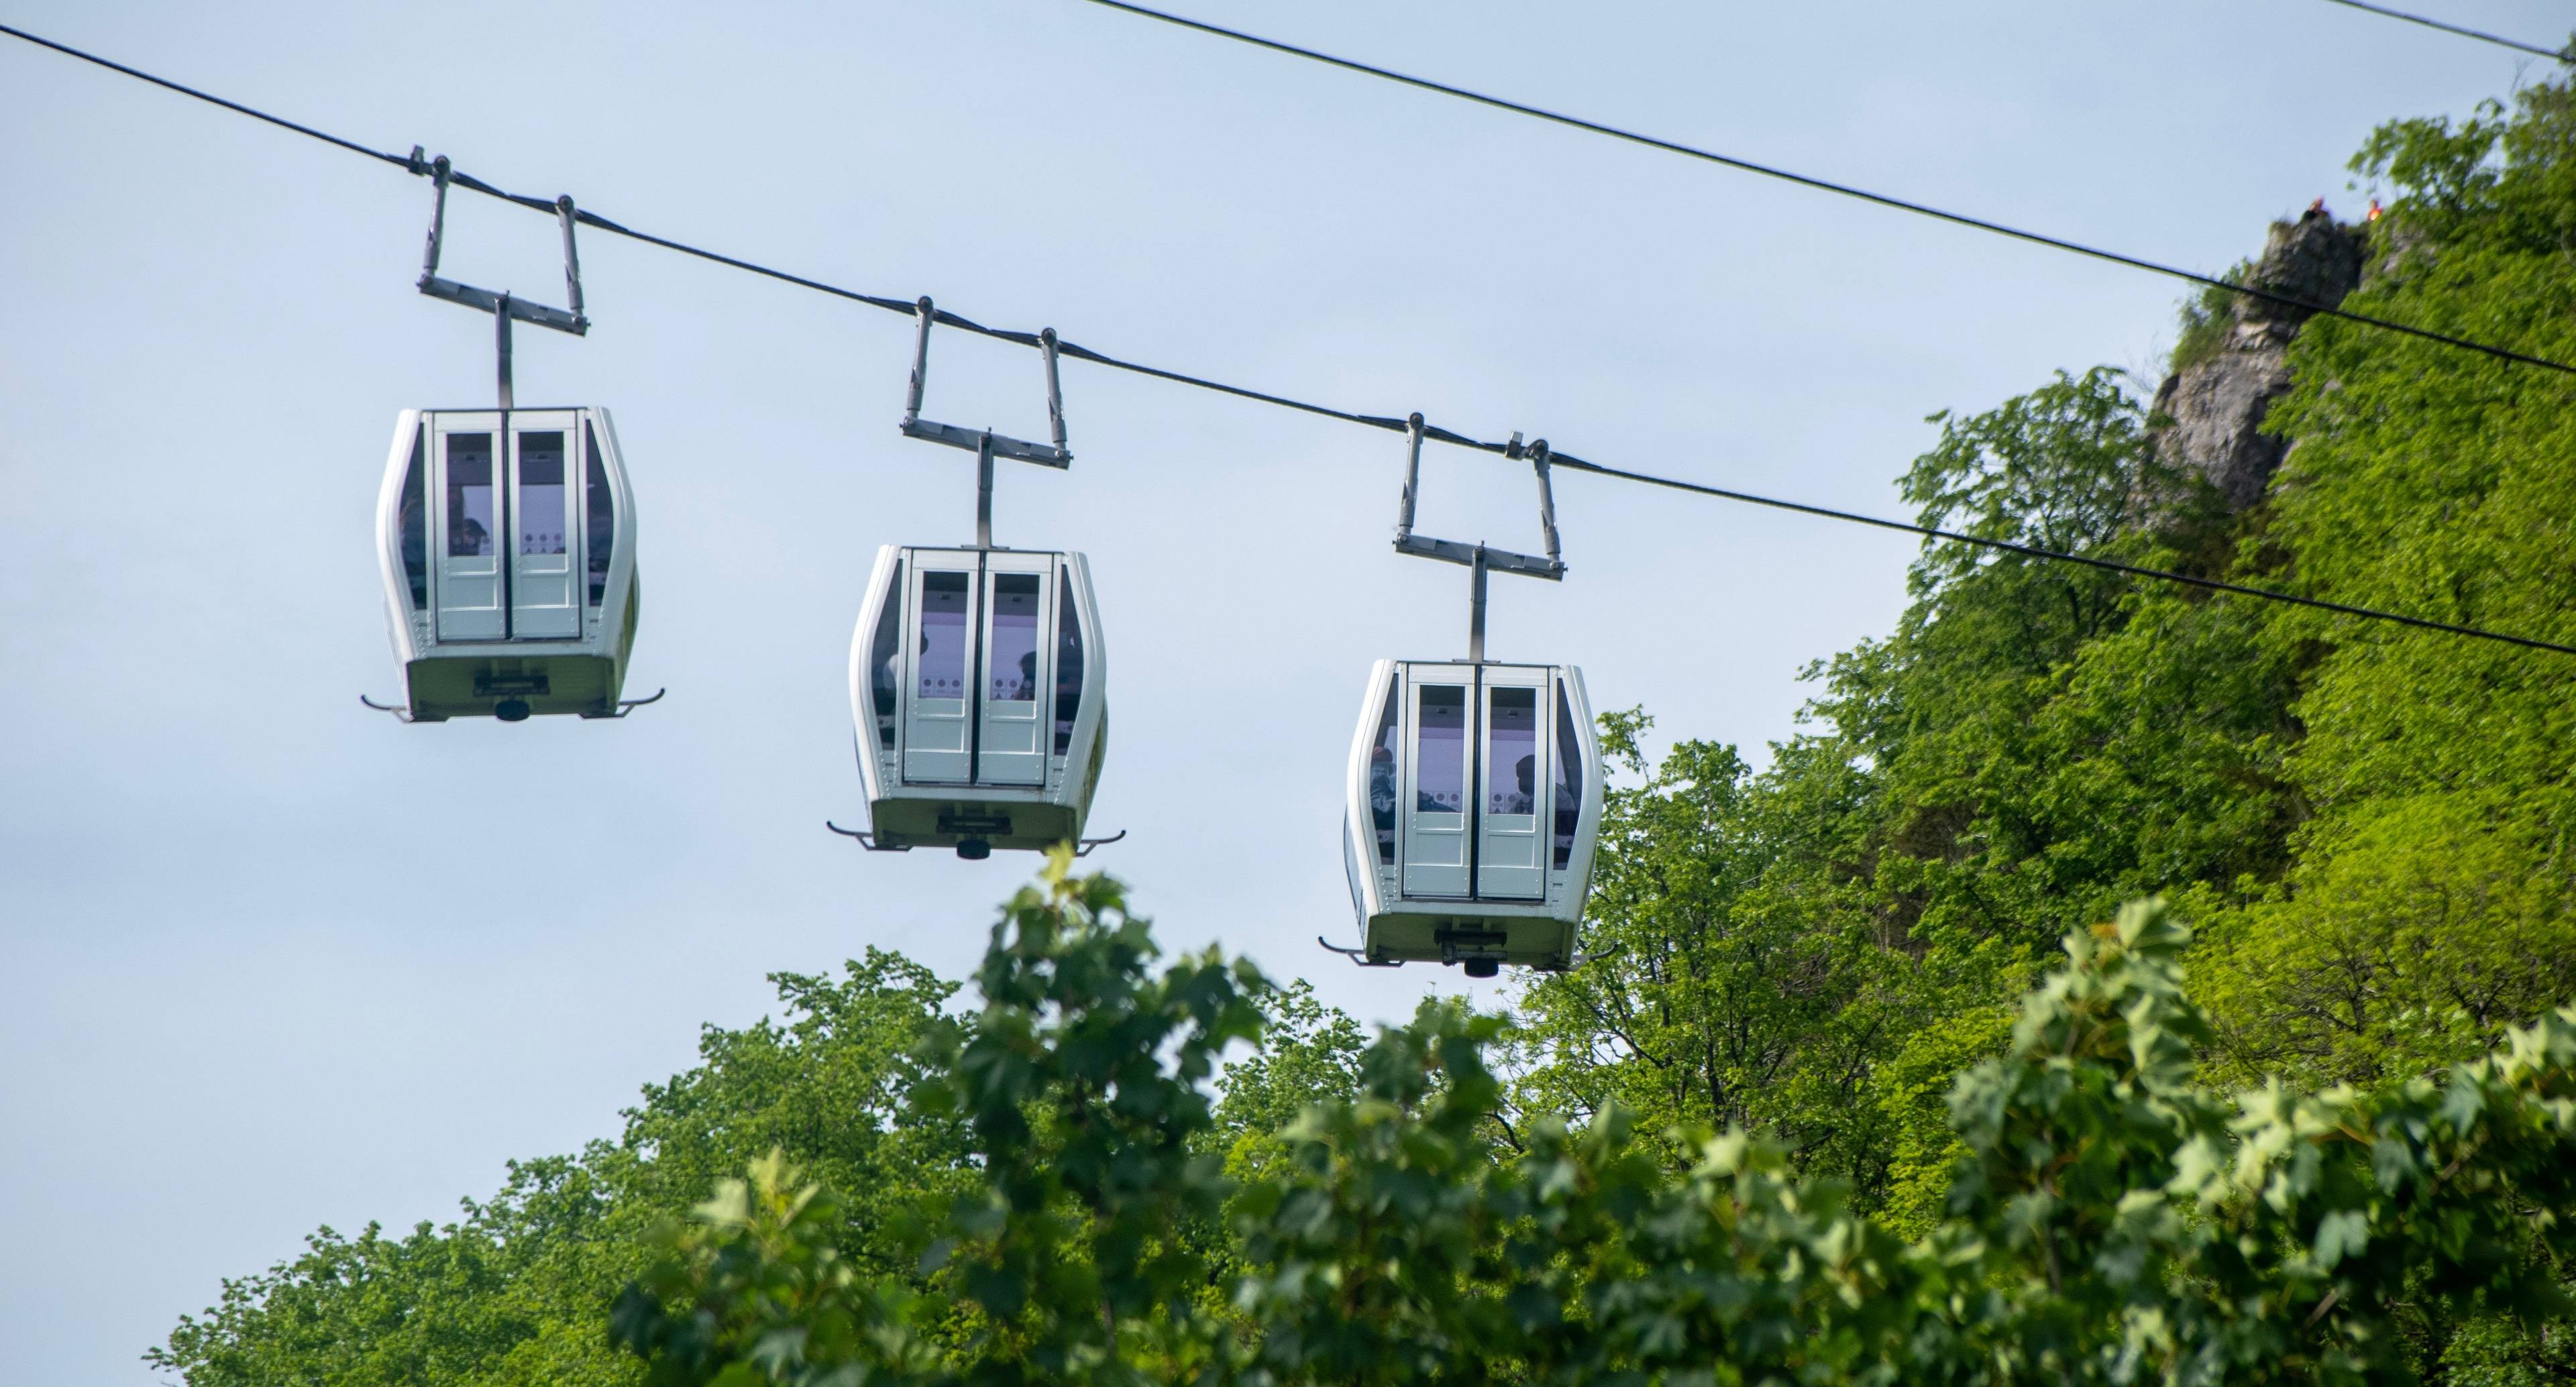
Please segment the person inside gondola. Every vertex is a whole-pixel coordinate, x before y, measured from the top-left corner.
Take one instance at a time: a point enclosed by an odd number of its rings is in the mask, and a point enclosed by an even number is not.
[[[899,654],[890,649],[884,659],[878,662],[873,676],[872,703],[877,711],[882,735],[890,735],[893,722],[899,674]]]
[[[424,608],[427,604],[427,582],[425,505],[416,488],[406,492],[398,521],[403,560],[414,608]]]
[[[1560,778],[1554,786],[1554,825],[1558,865],[1563,866],[1566,854],[1570,852],[1581,807],[1579,797],[1570,785]]]
[[[1373,825],[1383,853],[1391,851],[1395,828],[1395,809],[1398,797],[1395,760],[1391,750],[1382,744],[1372,750],[1369,774],[1369,796]]]

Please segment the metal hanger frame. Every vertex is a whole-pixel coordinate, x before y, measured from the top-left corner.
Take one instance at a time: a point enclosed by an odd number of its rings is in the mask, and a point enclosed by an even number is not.
[[[1527,458],[1532,464],[1537,482],[1540,518],[1546,552],[1543,558],[1490,547],[1480,540],[1472,545],[1418,535],[1413,532],[1425,421],[1418,411],[1407,419],[1408,461],[1393,544],[1398,553],[1468,566],[1471,578],[1468,663],[1484,664],[1488,574],[1494,570],[1560,582],[1566,572],[1553,508],[1549,445],[1543,438],[1525,446],[1515,431],[1503,450],[1507,458]]]
[[[444,210],[453,169],[444,154],[422,166],[418,146],[412,151],[415,171],[427,171],[434,184],[433,217],[426,244],[423,269],[416,287],[425,294],[495,316],[497,396],[500,410],[514,409],[512,321],[517,320],[578,336],[586,336],[590,323],[585,314],[576,247],[576,209],[569,194],[559,196],[554,205],[561,228],[569,309],[559,309],[521,298],[508,291],[489,291],[437,275],[442,250]]]
[[[996,456],[1066,470],[1074,458],[1069,448],[1060,387],[1058,337],[1053,327],[1043,329],[1037,336],[1043,359],[1052,445],[1037,444],[995,433],[992,429],[972,430],[920,418],[926,386],[928,351],[937,314],[931,297],[924,295],[915,302],[918,325],[915,358],[909,382],[905,412],[899,427],[904,436],[975,452],[979,463],[975,549],[992,549],[992,504]]]

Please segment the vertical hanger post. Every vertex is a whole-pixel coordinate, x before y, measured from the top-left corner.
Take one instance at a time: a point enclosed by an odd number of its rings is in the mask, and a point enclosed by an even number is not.
[[[917,423],[925,392],[928,346],[935,313],[932,299],[925,294],[915,302],[918,324],[915,359],[909,381],[905,413],[901,427],[904,432],[911,433]]]
[[[1487,547],[1481,541],[1474,547],[1471,565],[1471,588],[1469,642],[1469,663],[1484,663],[1487,596],[1489,566]]]
[[[500,295],[495,309],[497,378],[499,408],[506,412],[514,407],[511,295],[505,292]]]
[[[1546,556],[1550,564],[1561,565],[1560,542],[1552,500],[1549,445],[1545,439],[1534,441],[1529,450],[1537,482]]]
[[[1058,361],[1059,343],[1055,329],[1047,326],[1040,334],[1047,386],[1047,400],[1052,442],[1057,453],[1069,461],[1070,456],[1061,396]]]
[[[1400,502],[1399,519],[1396,531],[1397,542],[1400,547],[1410,536],[1415,516],[1419,465],[1425,420],[1420,412],[1409,414],[1406,426],[1409,449],[1406,475]]]
[[[978,454],[978,479],[976,544],[979,549],[991,549],[992,509],[995,473],[992,434],[987,430],[982,434]]]

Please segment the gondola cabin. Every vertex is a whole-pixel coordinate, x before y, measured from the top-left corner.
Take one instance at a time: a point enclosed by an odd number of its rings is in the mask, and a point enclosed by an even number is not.
[[[599,408],[405,411],[398,420],[380,498],[378,543],[393,644],[404,675],[408,720],[422,723],[478,715],[515,721],[537,714],[617,715],[637,617],[633,505],[609,413]]]
[[[954,847],[962,858],[983,858],[995,847],[1041,850],[1081,839],[1105,750],[1105,653],[1086,560],[1081,553],[886,546],[880,552],[852,643],[850,685],[859,761],[873,824],[868,845],[882,849]]]
[[[1581,672],[1570,666],[1380,660],[1373,669],[1348,770],[1345,858],[1366,963],[1432,961],[1463,964],[1470,976],[1492,976],[1503,963],[1555,970],[1572,965],[1603,806],[1599,754]]]

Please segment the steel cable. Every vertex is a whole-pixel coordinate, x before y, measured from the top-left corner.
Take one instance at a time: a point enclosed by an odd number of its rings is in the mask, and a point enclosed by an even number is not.
[[[1550,450],[1550,465],[1615,479],[2063,563],[2558,654],[2576,655],[2576,647],[2517,635],[2022,544],[1618,468]],[[1121,358],[1059,339],[1059,354],[1104,367],[1398,434],[1409,428],[1406,419],[1357,412]],[[0,32],[422,176],[430,166],[417,156],[382,151],[0,23]],[[573,215],[581,225],[812,291],[910,316],[917,312],[915,299],[869,294],[639,230],[577,207]],[[511,192],[450,167],[449,183],[554,217],[556,201]],[[936,323],[1032,348],[1040,346],[1039,334],[990,327],[947,311],[933,309]],[[1424,437],[1494,454],[1518,455],[1518,444],[1487,441],[1428,425]],[[2514,357],[2562,370],[2576,369],[2533,358]],[[1107,0],[1093,0],[1124,9],[1137,8]]]
[[[2565,62],[2569,61],[2568,50],[2553,50],[2486,32],[2359,0],[2328,0],[2332,3],[2503,47]]]
[[[2034,231],[1889,195],[1487,94],[1119,0],[1087,0],[1093,4],[1183,28],[1686,157],[2239,295],[2557,372],[2576,375],[2576,365],[2333,306]]]

